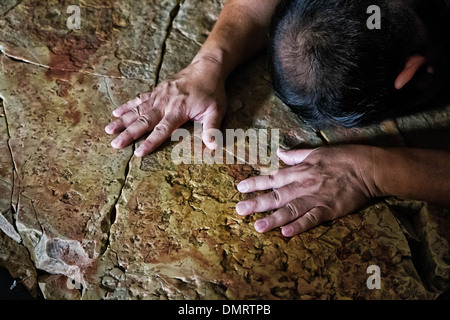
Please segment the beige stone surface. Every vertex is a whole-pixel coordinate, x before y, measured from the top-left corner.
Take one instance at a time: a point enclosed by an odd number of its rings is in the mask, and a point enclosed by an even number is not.
[[[176,142],[167,142],[154,153],[141,159],[133,156],[134,144],[118,152],[109,146],[111,139],[102,129],[112,118],[111,111],[117,106],[150,89],[163,79],[187,66],[206,38],[220,12],[223,1],[208,0],[130,1],[57,1],[9,0],[0,4],[0,263],[16,278],[21,277],[34,296],[52,299],[433,299],[449,287],[449,209],[429,204],[400,199],[381,199],[367,208],[289,239],[283,237],[278,229],[262,235],[254,230],[253,223],[265,213],[242,218],[235,213],[235,203],[248,196],[237,193],[237,182],[268,169],[260,163],[207,164],[175,164],[170,157]],[[325,128],[320,132],[313,132],[273,95],[265,61],[265,54],[261,54],[236,70],[228,82],[229,108],[222,129],[279,129],[281,147],[311,147],[342,143],[367,143],[385,146],[423,146],[446,147],[448,130],[448,108],[435,109],[360,129]],[[66,7],[75,4],[81,6],[82,30],[68,30]],[[381,267],[381,290],[368,290],[366,283],[370,264]],[[192,134],[190,143],[199,143],[192,124],[183,126]]]

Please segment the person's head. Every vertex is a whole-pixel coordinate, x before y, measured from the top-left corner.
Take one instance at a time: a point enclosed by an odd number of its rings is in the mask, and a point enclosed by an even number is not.
[[[348,127],[366,125],[390,117],[399,115],[434,95],[441,89],[444,78],[448,72],[446,59],[442,58],[440,49],[424,20],[417,12],[420,1],[408,0],[293,0],[281,2],[273,16],[270,29],[269,60],[272,79],[276,94],[298,115],[313,126],[317,127],[329,122]],[[372,13],[367,9],[374,4],[380,8],[380,29],[370,29],[367,22]]]

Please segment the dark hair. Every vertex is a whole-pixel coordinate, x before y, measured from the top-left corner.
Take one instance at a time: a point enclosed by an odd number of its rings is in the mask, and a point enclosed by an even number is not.
[[[366,125],[393,115],[403,107],[399,91],[394,88],[395,79],[404,66],[405,60],[408,56],[421,50],[417,34],[417,18],[412,10],[396,1],[388,0],[294,0],[280,2],[271,21],[269,40],[269,63],[274,89],[279,98],[306,122],[316,127],[331,122],[347,127]],[[371,5],[377,5],[381,10],[381,29],[368,29],[367,24],[368,15],[367,8]]]

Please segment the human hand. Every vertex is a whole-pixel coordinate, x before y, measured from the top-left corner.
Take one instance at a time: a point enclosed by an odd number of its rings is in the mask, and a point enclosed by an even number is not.
[[[208,148],[214,149],[218,146],[211,138],[211,129],[219,129],[222,120],[226,112],[226,104],[225,79],[219,75],[219,63],[211,59],[198,59],[180,72],[158,85],[153,91],[142,94],[137,98],[129,101],[113,111],[113,115],[119,118],[107,125],[105,131],[109,134],[121,134],[111,142],[112,147],[119,149],[126,146],[146,133],[152,131],[148,137],[135,152],[135,156],[142,156],[152,152],[166,140],[170,137],[173,131],[189,120],[203,122],[203,141]]]
[[[281,160],[291,166],[280,170],[272,175],[252,177],[243,181],[238,184],[238,191],[246,193],[262,190],[274,189],[272,191],[252,199],[239,202],[236,207],[238,214],[244,215],[278,209],[266,217],[255,222],[255,229],[259,232],[265,232],[281,226],[282,235],[290,237],[319,225],[324,222],[338,218],[359,209],[366,204],[373,198],[375,185],[373,175],[371,146],[356,146],[326,147],[315,149],[284,151],[279,150],[278,155]]]

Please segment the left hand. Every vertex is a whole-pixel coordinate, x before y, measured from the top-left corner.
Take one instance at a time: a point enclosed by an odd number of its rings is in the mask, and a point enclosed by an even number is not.
[[[255,229],[259,232],[265,232],[281,226],[282,235],[290,237],[319,225],[324,222],[338,218],[355,211],[368,203],[370,199],[374,197],[375,182],[373,176],[372,151],[370,146],[349,145],[338,147],[323,147],[315,149],[284,151],[279,150],[278,155],[281,160],[291,166],[279,170],[275,174],[249,178],[239,183],[238,190],[245,193],[261,190],[273,189],[265,194],[249,200],[239,202],[236,207],[238,214],[244,215],[278,209],[266,217],[255,222]]]
[[[215,149],[217,145],[211,138],[212,129],[219,129],[222,120],[226,112],[227,100],[225,86],[226,79],[221,73],[222,64],[214,59],[204,58],[197,58],[190,65],[178,73],[170,77],[161,83],[151,92],[144,93],[139,97],[128,102],[113,111],[114,116],[119,118],[112,122],[104,130],[109,134],[121,134],[110,143],[115,148],[120,149],[128,145],[146,133],[152,131],[135,152],[136,156],[141,157],[154,151],[169,138],[175,130],[189,120],[203,122],[203,134],[202,138],[206,146],[211,149]]]

